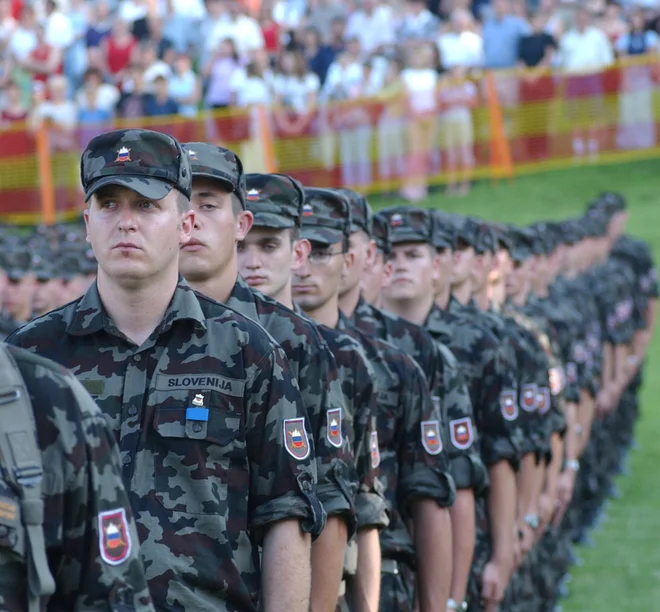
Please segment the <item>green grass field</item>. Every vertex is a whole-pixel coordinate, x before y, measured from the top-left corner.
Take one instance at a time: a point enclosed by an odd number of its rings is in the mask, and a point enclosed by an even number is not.
[[[561,603],[564,612],[608,612],[623,611],[660,612],[660,417],[656,409],[656,398],[660,397],[660,381],[652,374],[660,362],[660,334],[656,333],[650,349],[642,398],[642,417],[637,428],[638,450],[632,452],[629,475],[618,480],[624,498],[612,502],[604,526],[594,535],[595,547],[578,551],[585,564],[572,570],[571,596]],[[542,219],[555,219],[580,214],[588,200],[604,190],[614,190],[625,194],[629,202],[629,232],[649,242],[654,252],[656,262],[660,262],[660,194],[657,190],[660,183],[660,160],[598,167],[589,166],[519,178],[513,182],[478,184],[467,198],[447,198],[440,193],[429,198],[429,204],[445,210],[477,215],[487,219],[524,223]],[[375,206],[393,203],[387,200],[377,200]]]

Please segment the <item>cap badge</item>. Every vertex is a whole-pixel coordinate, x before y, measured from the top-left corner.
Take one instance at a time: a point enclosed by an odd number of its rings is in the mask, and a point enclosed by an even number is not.
[[[392,227],[397,227],[403,224],[403,217],[399,214],[395,214],[391,216],[390,222]]]
[[[193,160],[197,160],[197,154],[195,151],[191,150],[189,150],[188,153],[190,159]]]
[[[118,152],[117,155],[116,162],[126,162],[131,161],[130,153],[130,149],[125,147],[121,147]]]
[[[260,195],[260,190],[254,188],[247,191],[247,200],[252,201],[258,200]]]
[[[303,207],[302,212],[303,216],[308,217],[313,215],[313,208],[311,204],[304,204]]]

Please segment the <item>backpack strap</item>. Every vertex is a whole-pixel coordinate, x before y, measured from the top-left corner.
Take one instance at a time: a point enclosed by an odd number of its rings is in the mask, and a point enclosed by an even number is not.
[[[44,504],[41,496],[43,468],[41,454],[37,444],[36,427],[29,394],[17,365],[6,344],[0,344],[0,463],[4,470],[7,481],[19,494],[21,502],[21,512],[26,535],[26,550],[28,577],[28,612],[38,612],[40,608],[40,598],[55,593],[55,583],[48,565],[43,528],[44,514]]]

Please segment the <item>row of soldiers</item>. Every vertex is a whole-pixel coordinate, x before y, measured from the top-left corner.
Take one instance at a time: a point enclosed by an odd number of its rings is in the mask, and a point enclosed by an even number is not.
[[[180,144],[169,136],[144,130],[120,130],[92,139],[80,161],[86,200],[86,248],[80,247],[76,232],[41,232],[6,255],[8,328],[73,299],[16,330],[7,341],[67,366],[93,397],[108,422],[118,446],[114,470],[125,487],[108,487],[109,469],[91,479],[91,492],[74,491],[78,510],[62,530],[56,509],[68,493],[57,465],[45,465],[46,546],[57,591],[49,596],[54,609],[94,609],[101,600],[115,609],[263,611],[552,611],[571,562],[571,546],[597,518],[632,440],[642,366],[656,317],[657,281],[647,246],[623,234],[627,213],[622,196],[602,193],[581,217],[520,227],[403,205],[374,213],[365,197],[351,190],[305,187],[284,174],[246,174],[234,152],[206,143]],[[54,283],[47,305],[8,297],[23,282],[35,296],[43,284]],[[58,272],[56,247],[79,262],[76,275]],[[0,603],[17,590],[0,578]],[[30,250],[51,273],[25,259]],[[67,532],[74,533],[77,546],[66,546]]]

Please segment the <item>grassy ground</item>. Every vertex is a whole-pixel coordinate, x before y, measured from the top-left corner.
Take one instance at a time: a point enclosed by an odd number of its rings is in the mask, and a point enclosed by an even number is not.
[[[618,480],[624,497],[611,503],[606,522],[594,537],[595,547],[578,551],[585,564],[573,569],[570,598],[561,603],[564,612],[606,612],[625,611],[660,612],[660,489],[657,470],[660,465],[660,416],[656,411],[656,400],[660,395],[660,379],[653,375],[654,368],[660,364],[660,333],[656,333],[650,349],[642,398],[643,415],[637,429],[638,449],[632,453],[629,475]],[[523,223],[541,219],[555,219],[579,214],[588,200],[604,190],[620,191],[627,196],[630,206],[628,232],[647,240],[654,250],[656,262],[660,262],[660,160],[630,164],[595,167],[585,167],[520,178],[510,183],[477,185],[467,198],[445,198],[441,191],[429,197],[429,204],[446,210],[478,215],[487,219],[511,221]],[[375,205],[386,205],[396,201],[378,200]]]

